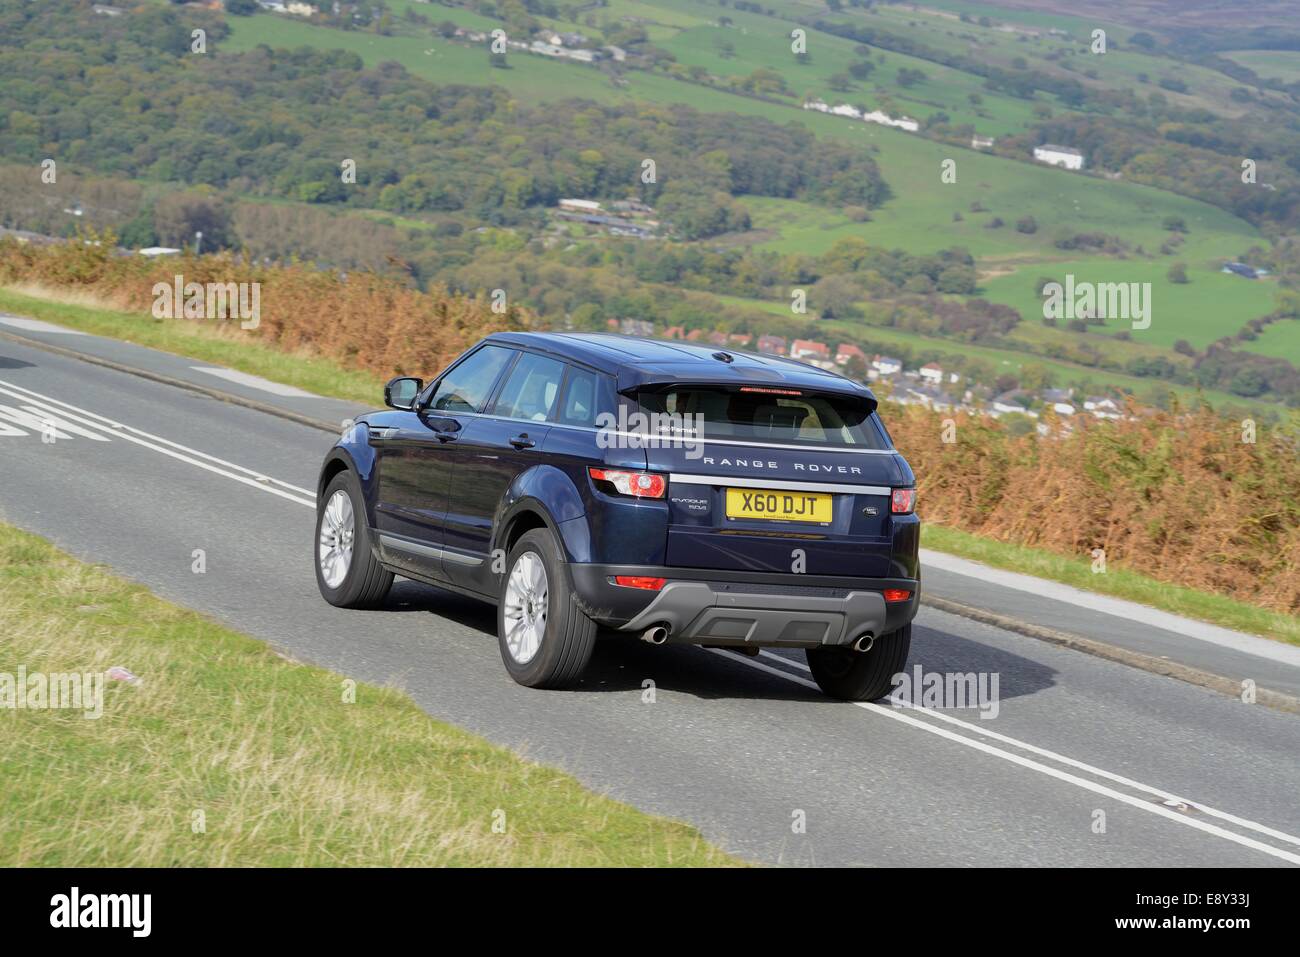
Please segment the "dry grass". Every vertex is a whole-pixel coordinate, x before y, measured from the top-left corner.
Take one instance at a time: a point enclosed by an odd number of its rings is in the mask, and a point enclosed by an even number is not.
[[[360,684],[353,704],[343,702],[343,677],[288,661],[273,650],[60,553],[35,537],[0,524],[0,672],[101,672],[120,664],[142,678],[142,683],[107,682],[102,718],[87,720],[79,710],[0,710],[0,863],[5,866],[642,865],[722,865],[736,863],[684,825],[653,817],[585,790],[572,779],[428,717],[399,692]],[[505,811],[505,833],[493,832],[494,811]],[[203,812],[204,829],[195,831],[195,812]]]

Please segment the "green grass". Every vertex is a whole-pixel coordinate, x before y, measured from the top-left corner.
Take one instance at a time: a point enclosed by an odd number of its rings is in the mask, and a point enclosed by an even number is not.
[[[1133,601],[1179,615],[1293,644],[1300,644],[1300,618],[1270,611],[1225,597],[1159,581],[1111,563],[1104,574],[1092,573],[1090,559],[1065,556],[1039,549],[1006,543],[931,523],[922,525],[922,546],[1005,569],[1059,582],[1085,590]]]
[[[0,671],[101,673],[120,664],[142,679],[139,684],[105,681],[101,716],[89,721],[82,710],[13,710],[0,723],[0,864],[8,867],[341,866],[719,866],[739,863],[703,840],[695,830],[587,791],[572,778],[429,717],[400,691],[357,683],[353,703],[345,701],[345,676],[288,660],[263,644],[151,595],[147,590],[68,557],[37,537],[0,523]]]
[[[909,331],[871,324],[860,320],[821,320],[818,327],[824,331],[820,338],[833,346],[838,342],[858,338],[884,345],[893,344],[910,347],[917,356],[978,358],[988,362],[999,373],[1018,375],[1027,367],[1040,367],[1051,373],[1054,384],[1061,386],[1085,382],[1090,390],[1101,391],[1104,386],[1127,391],[1146,398],[1155,392],[1176,394],[1182,402],[1192,405],[1202,398],[1217,409],[1242,408],[1278,410],[1280,406],[1248,399],[1217,390],[1199,390],[1158,379],[1137,377],[1005,348],[971,344],[954,339],[920,335]],[[727,305],[764,312],[782,318],[790,316],[787,303],[732,296],[717,296]],[[1042,338],[1041,326],[1012,333],[1024,337],[1021,341],[1030,342]],[[1104,345],[1117,347],[1131,356],[1139,353],[1126,343],[1113,342]],[[1140,348],[1141,354],[1150,355],[1151,349]]]
[[[1269,314],[1274,308],[1275,282],[1251,281],[1221,272],[1221,262],[1187,262],[1188,284],[1174,284],[1165,277],[1170,263],[1183,260],[1181,255],[1145,260],[1086,259],[1022,268],[1012,274],[987,281],[986,298],[1017,308],[1027,321],[1036,323],[1042,319],[1044,299],[1033,290],[1039,275],[1052,277],[1063,283],[1067,274],[1073,274],[1077,283],[1151,283],[1149,329],[1133,330],[1129,321],[1109,318],[1101,328],[1110,333],[1128,328],[1135,341],[1169,347],[1183,338],[1199,350],[1223,336],[1236,333],[1247,320]]]
[[[285,353],[256,341],[256,333],[226,333],[215,324],[203,325],[192,321],[157,319],[148,314],[129,312],[62,300],[54,293],[41,292],[40,296],[0,287],[0,309],[22,315],[220,365],[320,394],[373,405],[382,394],[383,381],[369,373],[348,369],[331,360],[313,356]]]
[[[1252,70],[1261,77],[1278,79],[1288,82],[1300,82],[1300,51],[1245,50],[1228,52],[1221,55]]]

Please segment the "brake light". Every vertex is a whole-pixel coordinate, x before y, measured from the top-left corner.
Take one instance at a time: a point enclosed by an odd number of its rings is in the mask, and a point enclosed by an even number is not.
[[[619,494],[633,497],[658,499],[663,498],[666,491],[666,480],[663,475],[645,472],[604,469],[592,467],[589,471],[590,477],[598,483],[605,483]]]
[[[891,512],[895,514],[905,514],[914,511],[916,492],[916,488],[901,488],[893,490],[891,501]]]
[[[773,394],[777,395],[798,396],[804,395],[801,390],[797,390],[765,387],[758,387],[744,386],[739,389],[740,392],[745,393]]]
[[[885,601],[888,603],[900,602],[909,600],[911,596],[911,591],[904,589],[885,589],[883,593]]]
[[[614,576],[614,583],[621,586],[653,590],[661,590],[666,582],[666,578],[645,576]]]

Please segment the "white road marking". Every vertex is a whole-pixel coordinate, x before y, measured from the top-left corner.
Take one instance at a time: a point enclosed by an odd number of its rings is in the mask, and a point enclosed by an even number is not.
[[[26,405],[19,409],[6,405],[0,404],[0,418],[40,433],[47,433],[57,440],[66,440],[78,435],[97,441],[106,442],[110,440],[104,436],[71,423],[67,419],[52,414],[47,410],[30,405]]]
[[[285,397],[320,398],[309,392],[260,377],[235,370],[221,367],[212,367],[192,366],[192,370],[209,374],[242,385]]]
[[[893,719],[974,749],[1165,818],[1294,864],[1300,864],[1300,855],[1278,848],[1165,807],[999,748],[903,713],[898,709],[869,702],[852,702],[856,706],[872,713]],[[815,682],[754,660],[721,649],[703,648],[708,652],[719,655],[730,661],[753,668],[820,692]],[[1300,839],[1273,830],[1257,823],[1223,814],[1225,819],[1241,823],[1262,833],[1281,835],[1287,841],[1300,844]],[[1193,802],[1187,802],[1202,810],[1207,810],[1206,806]],[[931,710],[913,709],[929,715],[937,714]],[[1160,793],[1146,786],[1140,787],[1149,793]],[[1090,768],[1080,762],[1072,762],[1077,767]],[[788,660],[775,655],[769,655],[788,664]],[[955,723],[968,727],[967,723],[953,719]],[[1117,780],[1125,779],[1103,773]]]
[[[928,549],[921,549],[922,564],[989,583],[1145,624],[1191,638],[1293,666],[1300,666],[1300,647],[1295,646],[1172,614],[1139,603],[1085,591],[1060,583],[1002,569]]]
[[[0,379],[0,393],[34,403],[40,402],[52,406],[52,412],[65,414],[74,413],[90,421],[85,424],[109,426],[117,437],[142,446],[296,503],[315,508],[315,495],[313,491],[289,484],[236,464],[138,429],[5,381]]]
[[[868,702],[854,702],[856,706],[984,753],[1192,828],[1291,863],[1300,864],[1300,855],[1278,848],[1165,807],[966,736],[892,708]],[[35,399],[90,419],[92,425],[108,424],[119,437],[198,467],[308,507],[315,507],[314,493],[154,435],[0,379],[0,393],[35,404]],[[929,717],[940,717],[966,729],[1157,796],[1167,793],[1042,749],[935,712],[922,710]],[[718,649],[702,649],[724,657],[729,661],[749,667],[817,691],[815,682],[765,664]],[[1195,802],[1185,802],[1205,813],[1298,845],[1300,839],[1251,821],[1220,812]],[[805,667],[780,656],[765,653],[788,666]],[[290,493],[286,489],[301,493],[305,498]]]
[[[26,331],[72,335],[86,335],[81,331],[56,325],[38,320],[8,315],[0,315],[0,323]]]
[[[1171,792],[1156,788],[1055,752],[988,729],[984,725],[962,720],[939,710],[908,705],[899,705],[922,715],[958,726],[969,732],[973,732],[1040,756],[1168,801],[1183,804],[1205,814],[1289,843],[1300,845],[1300,838],[1289,834],[1184,798]],[[807,665],[762,649],[760,655],[780,661],[784,664],[811,673]]]

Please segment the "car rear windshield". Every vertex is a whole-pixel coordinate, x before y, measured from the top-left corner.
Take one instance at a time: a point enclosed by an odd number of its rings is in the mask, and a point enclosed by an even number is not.
[[[789,389],[762,387],[719,388],[690,386],[639,393],[638,400],[642,412],[683,418],[681,427],[686,435],[702,434],[703,439],[727,439],[756,443],[856,447],[885,450],[890,447],[883,431],[865,405],[851,397]],[[652,420],[649,424],[651,432],[664,431]]]

